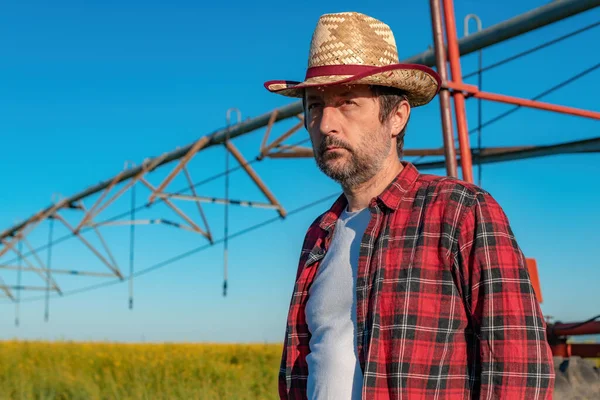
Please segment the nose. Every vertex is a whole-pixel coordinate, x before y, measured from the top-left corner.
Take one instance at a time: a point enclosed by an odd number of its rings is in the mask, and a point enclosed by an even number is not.
[[[339,133],[339,120],[337,114],[338,110],[334,107],[329,106],[325,106],[322,110],[319,127],[322,135],[328,136],[334,134]]]

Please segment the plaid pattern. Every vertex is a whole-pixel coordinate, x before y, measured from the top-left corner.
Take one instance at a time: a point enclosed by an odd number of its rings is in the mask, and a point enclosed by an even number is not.
[[[515,239],[503,210],[488,193],[475,186],[450,178],[420,174],[412,164],[403,162],[405,168],[380,196],[372,200],[369,206],[372,216],[361,243],[357,282],[357,337],[359,361],[364,375],[362,399],[456,399],[471,398],[494,399],[532,399],[551,398],[554,384],[554,371],[551,351],[546,341],[545,323],[525,266],[525,259]],[[308,370],[305,358],[309,351],[310,335],[304,313],[309,288],[331,240],[336,220],[347,204],[342,194],[328,212],[321,215],[310,227],[304,241],[288,316],[279,377],[279,395],[281,399],[305,399]]]

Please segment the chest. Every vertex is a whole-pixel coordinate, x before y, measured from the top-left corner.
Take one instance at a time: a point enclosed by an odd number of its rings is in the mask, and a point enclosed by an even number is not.
[[[399,293],[412,292],[426,294],[444,294],[447,290],[443,288],[453,283],[451,254],[455,235],[454,229],[431,213],[426,216],[418,209],[409,213],[391,213],[373,212],[370,221],[364,230],[340,246],[334,230],[317,239],[312,249],[306,251],[301,259],[304,266],[299,277],[297,290],[307,294],[313,284],[323,281],[330,274],[347,280],[350,275],[359,299],[364,298],[359,292],[379,288],[381,292]],[[345,264],[344,269],[328,268],[332,258],[336,259],[338,265]]]
[[[305,311],[308,326],[311,332],[315,332],[324,327],[334,327],[351,320],[355,320],[356,291],[355,293],[358,270],[359,253],[364,227],[359,231],[347,228],[341,224],[338,224],[334,237],[322,259],[318,261],[318,266],[314,277],[308,289],[308,298]]]
[[[405,324],[420,324],[426,329],[429,320],[438,322],[439,316],[454,314],[460,301],[460,287],[453,271],[451,252],[454,234],[451,226],[442,222],[433,213],[425,216],[419,210],[409,213],[386,214],[381,212],[373,212],[370,222],[359,239],[354,242],[357,247],[355,252],[348,251],[348,262],[345,275],[336,276],[336,270],[329,268],[328,260],[334,249],[331,239],[324,235],[304,258],[305,267],[302,271],[297,283],[296,294],[302,309],[313,293],[329,296],[330,300],[345,299],[337,304],[339,313],[341,307],[346,311],[350,306],[357,320],[358,336],[367,341],[367,333],[375,321],[379,326],[393,327],[401,317]],[[355,257],[356,266],[352,269],[351,257]],[[336,297],[336,291],[346,295]],[[312,304],[321,304],[316,299]],[[336,289],[329,286],[336,283]]]

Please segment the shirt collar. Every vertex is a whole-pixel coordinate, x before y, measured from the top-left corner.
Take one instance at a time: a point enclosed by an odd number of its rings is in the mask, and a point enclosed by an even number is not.
[[[408,191],[413,187],[419,176],[419,173],[416,167],[411,163],[402,160],[403,169],[381,194],[377,198],[391,210],[397,210],[400,206],[401,202]]]
[[[417,169],[411,162],[402,161],[403,169],[385,189],[381,194],[372,199],[371,206],[375,205],[376,202],[379,202],[390,210],[394,211],[398,209],[404,196],[413,186],[420,174]],[[322,229],[329,231],[335,224],[337,220],[347,206],[348,202],[343,192],[333,204],[329,210],[324,214],[319,225]]]

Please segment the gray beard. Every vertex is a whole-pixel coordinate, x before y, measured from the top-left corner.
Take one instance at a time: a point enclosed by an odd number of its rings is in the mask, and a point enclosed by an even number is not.
[[[377,140],[376,135],[364,135],[365,139],[360,144],[361,151],[357,152],[351,149],[344,143],[331,138],[322,142],[319,149],[314,149],[316,163],[319,169],[326,175],[338,183],[344,188],[352,189],[366,182],[375,176],[382,168],[391,146],[390,142],[383,139]],[[344,148],[350,152],[350,157],[343,166],[327,164],[327,160],[334,160],[343,156],[330,155],[325,156],[324,152],[326,147],[330,145],[337,146]],[[374,139],[369,142],[368,137]],[[374,144],[379,147],[374,149]]]

